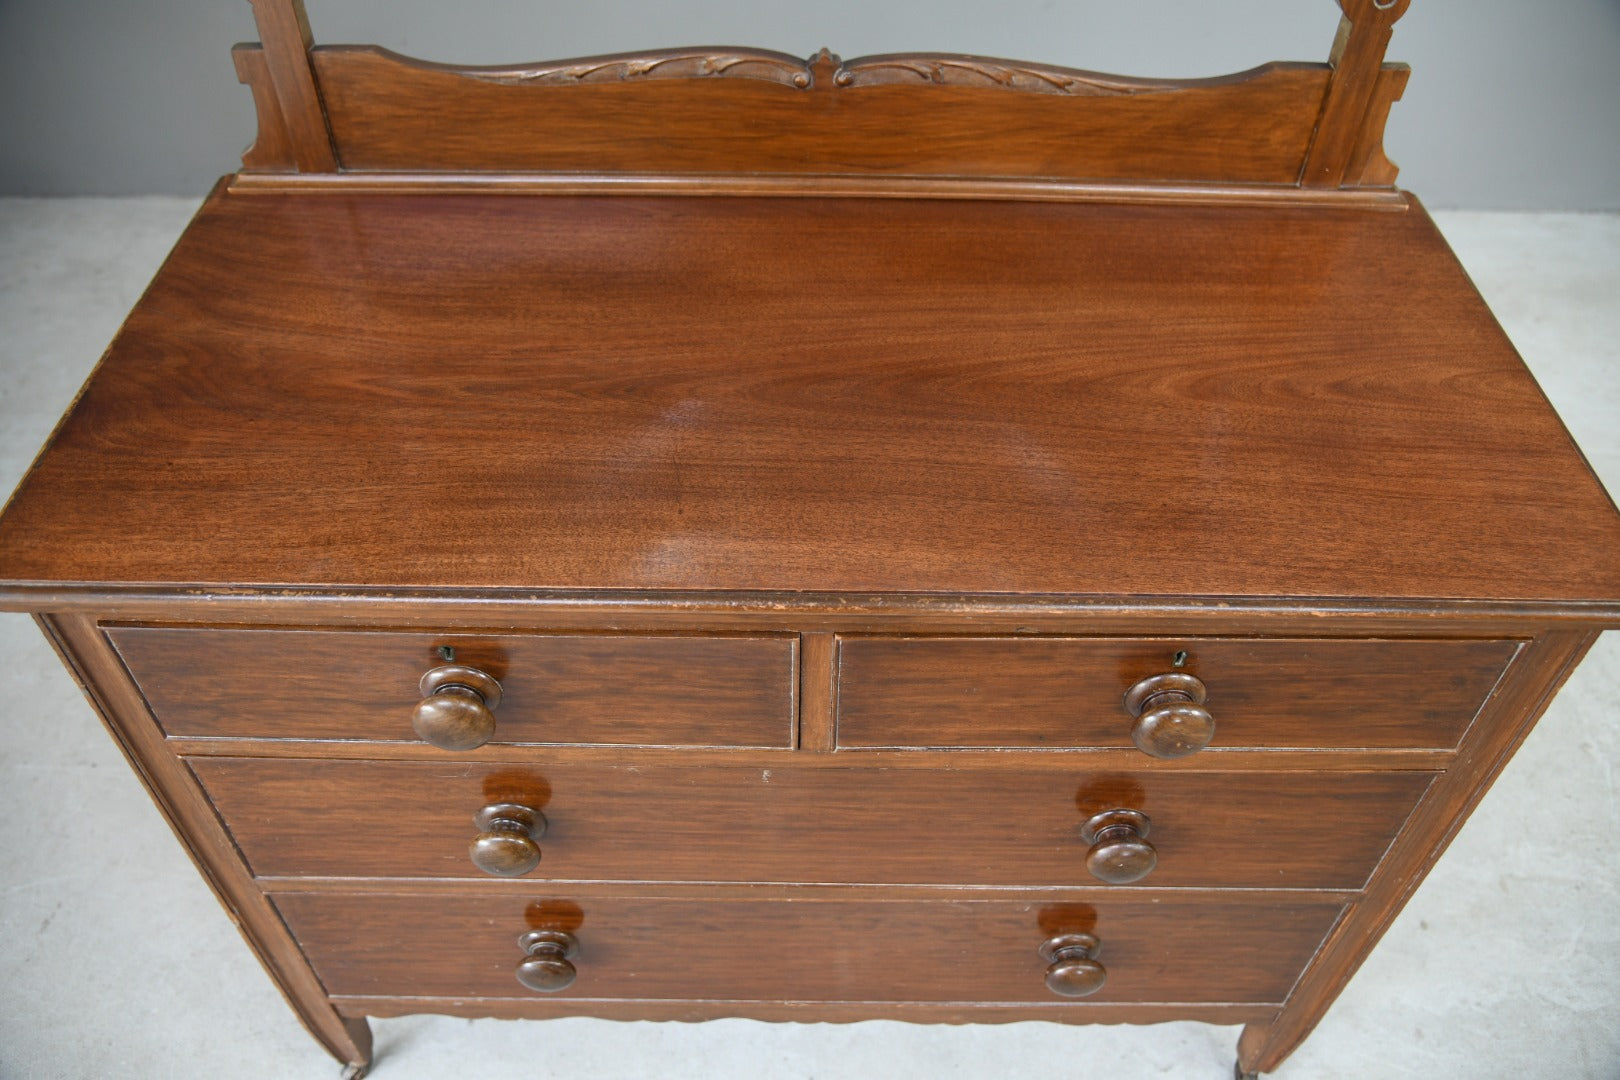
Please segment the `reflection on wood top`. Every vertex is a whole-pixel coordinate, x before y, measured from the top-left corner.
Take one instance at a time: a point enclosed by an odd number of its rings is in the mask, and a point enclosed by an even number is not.
[[[1620,600],[1620,519],[1426,214],[1314,208],[868,200],[218,193],[205,205],[0,522],[0,577],[13,582],[1022,594]]]

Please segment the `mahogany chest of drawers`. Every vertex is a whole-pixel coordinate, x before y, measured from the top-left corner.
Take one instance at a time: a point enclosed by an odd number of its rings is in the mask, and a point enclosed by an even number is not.
[[[1601,629],[1620,625],[1620,518],[1417,201],[1395,190],[1378,139],[1406,71],[1380,58],[1403,4],[1351,3],[1330,65],[1275,65],[1223,81],[1147,82],[966,57],[793,58],[747,50],[669,52],[512,69],[449,69],[358,48],[313,49],[297,4],[255,0],[264,42],[236,53],[259,108],[260,141],[208,200],[0,519],[0,602],[35,614],[300,1018],[357,1075],[371,1058],[366,1017],[421,1012],[517,1017],[1154,1021],[1244,1023],[1239,1072],[1273,1069],[1319,1019]]]

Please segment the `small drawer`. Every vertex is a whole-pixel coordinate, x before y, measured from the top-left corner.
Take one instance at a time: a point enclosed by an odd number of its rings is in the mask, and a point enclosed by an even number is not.
[[[254,630],[121,626],[105,630],[169,736],[339,740],[420,741],[412,725],[424,674],[448,661],[485,672],[500,684],[491,744],[594,744],[656,746],[779,747],[792,746],[796,679],[796,636],[717,636],[411,633],[304,630]]]
[[[780,899],[604,897],[539,899],[512,896],[279,893],[274,901],[327,989],[334,996],[823,1002],[957,1002],[1061,1005],[1067,1002],[1281,1003],[1339,915],[1337,902],[1267,896],[1167,899],[1143,904],[1017,901]],[[552,954],[549,989],[540,993],[519,981],[520,938],[534,929],[570,935]],[[1042,945],[1084,934],[1095,940],[1088,955],[1066,954],[1074,966],[1053,976],[1058,986],[1084,996],[1058,995],[1047,983],[1054,961],[1042,955]]]
[[[486,878],[468,851],[481,829],[474,818],[483,807],[524,806],[547,822],[531,851],[520,838],[501,837],[502,844],[541,859],[519,875],[533,881],[776,882],[1054,887],[1097,886],[1117,875],[1097,876],[1098,844],[1116,843],[1129,863],[1138,841],[1127,829],[1087,839],[1082,830],[1098,814],[1122,810],[1141,815],[1154,866],[1133,882],[1142,886],[1360,889],[1433,778],[1425,772],[1113,772],[1095,777],[1069,771],[998,769],[834,768],[562,763],[510,765],[465,761],[451,770],[429,763],[196,757],[188,761],[257,876]]]
[[[850,748],[1047,747],[1130,747],[1135,719],[1125,705],[1127,691],[1144,679],[1169,673],[1190,674],[1204,686],[1215,732],[1211,748],[1449,749],[1455,747],[1521,644],[1511,640],[920,638],[845,636],[838,647],[837,745]]]

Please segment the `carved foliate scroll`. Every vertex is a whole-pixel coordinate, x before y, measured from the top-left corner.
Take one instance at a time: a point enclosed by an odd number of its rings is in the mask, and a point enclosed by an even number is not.
[[[828,89],[886,85],[935,85],[1001,89],[1026,93],[1096,96],[1133,94],[1177,89],[1176,83],[1119,77],[1059,67],[965,55],[945,54],[891,54],[863,57],[847,62],[824,48],[805,61],[777,52],[750,49],[678,50],[632,53],[509,67],[452,69],[467,77],[487,82],[521,85],[563,85],[664,79],[741,78],[770,82],[799,89]]]

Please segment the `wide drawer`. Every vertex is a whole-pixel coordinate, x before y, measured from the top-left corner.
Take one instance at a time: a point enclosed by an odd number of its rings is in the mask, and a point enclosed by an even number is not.
[[[1512,640],[921,638],[845,636],[838,647],[837,744],[846,747],[1130,747],[1133,719],[1124,706],[1125,691],[1144,678],[1174,671],[1191,673],[1207,686],[1207,706],[1217,722],[1212,748],[1453,748],[1520,646]]]
[[[106,630],[165,731],[172,736],[417,741],[411,721],[423,673],[446,662],[446,649],[456,662],[483,670],[499,681],[502,692],[492,744],[585,744],[785,747],[792,744],[796,694],[796,636],[713,636],[593,634],[441,634],[352,631],[250,630],[126,626]]]
[[[1186,771],[1095,774],[1007,769],[950,770],[950,755],[938,755],[942,769],[689,766],[561,763],[540,765],[194,758],[189,761],[257,876],[483,877],[468,857],[476,810],[488,804],[517,803],[541,811],[549,824],[531,880],[794,882],[1056,886],[1093,885],[1079,826],[1098,812],[1122,807],[1147,814],[1158,863],[1141,885],[1356,889],[1362,886],[1431,779],[1422,772],[1232,773]]]
[[[778,899],[605,897],[588,899],[422,895],[281,893],[274,900],[330,994],[340,996],[545,997],[517,982],[520,936],[532,929],[558,929],[577,938],[576,980],[555,996],[592,999],[884,1002],[1062,1003],[1045,985],[1046,962],[1037,950],[1061,933],[1094,935],[1107,981],[1085,1002],[1281,1003],[1341,911],[1335,902],[1217,895],[1136,904],[1015,901]]]

